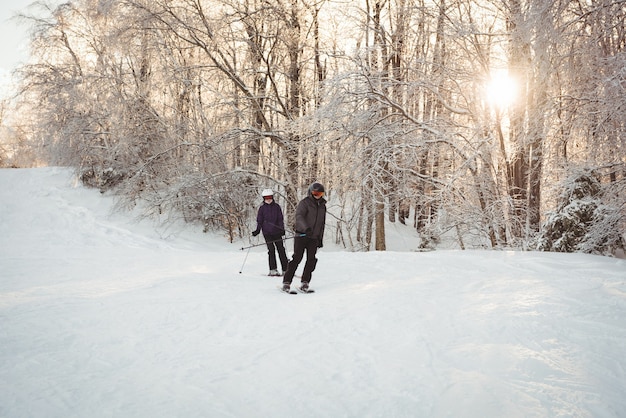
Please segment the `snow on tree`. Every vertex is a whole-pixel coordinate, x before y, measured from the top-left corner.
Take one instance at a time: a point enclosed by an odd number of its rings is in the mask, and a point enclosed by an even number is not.
[[[538,248],[544,251],[571,252],[580,252],[600,254],[610,253],[615,248],[623,246],[618,226],[620,218],[618,208],[603,202],[603,186],[597,173],[592,170],[585,170],[575,173],[564,182],[557,210],[549,213],[547,221],[544,223],[539,241]]]
[[[624,234],[624,163],[626,108],[623,103],[626,34],[621,2],[593,3],[466,0],[419,2],[384,0],[364,3],[304,0],[283,1],[173,0],[77,0],[59,5],[34,23],[31,60],[19,70],[22,86],[14,108],[20,119],[20,159],[74,167],[86,184],[117,192],[130,207],[141,201],[147,215],[181,218],[207,229],[226,231],[231,240],[247,234],[255,212],[253,203],[260,188],[273,187],[282,198],[288,224],[298,200],[312,181],[323,181],[330,195],[336,241],[353,250],[386,249],[385,224],[410,222],[426,247],[448,235],[461,247],[524,248],[538,235],[542,213],[554,209],[542,231],[542,246],[560,251],[604,251],[620,241],[610,233]],[[612,178],[584,199],[572,199],[572,184],[566,182],[557,206],[547,197],[546,184],[557,183],[560,172],[583,162],[592,167],[613,166]],[[486,98],[486,86],[497,70],[504,70],[518,83],[518,99],[495,111]]]

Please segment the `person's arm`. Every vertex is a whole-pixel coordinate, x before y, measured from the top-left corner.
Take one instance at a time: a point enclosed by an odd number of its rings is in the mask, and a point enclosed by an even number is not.
[[[278,222],[278,226],[280,230],[280,235],[283,236],[285,235],[284,216],[282,210],[282,209],[279,204],[278,206],[279,212]]]
[[[310,234],[311,230],[310,226],[307,224],[307,220],[308,206],[304,199],[297,205],[296,212],[296,232],[302,234],[302,233],[306,234]]]
[[[263,217],[262,208],[263,207],[259,208],[257,215],[257,225],[256,229],[252,233],[253,236],[257,236],[260,233],[263,222]]]

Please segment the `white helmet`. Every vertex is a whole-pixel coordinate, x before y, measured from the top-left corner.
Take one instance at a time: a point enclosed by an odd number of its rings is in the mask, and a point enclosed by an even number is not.
[[[264,189],[261,194],[263,198],[264,197],[269,196],[273,196],[274,194],[272,190],[273,189]]]

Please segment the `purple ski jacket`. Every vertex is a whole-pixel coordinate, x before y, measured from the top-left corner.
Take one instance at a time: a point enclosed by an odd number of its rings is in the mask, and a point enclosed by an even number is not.
[[[283,212],[280,206],[273,201],[270,204],[264,203],[259,207],[257,215],[257,231],[261,230],[264,236],[268,235],[272,236],[277,235],[279,236],[285,233]]]

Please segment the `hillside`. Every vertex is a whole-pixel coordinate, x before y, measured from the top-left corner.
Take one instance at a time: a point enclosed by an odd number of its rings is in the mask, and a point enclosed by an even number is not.
[[[267,252],[261,245],[247,254],[239,249],[249,241],[230,244],[223,238],[187,230],[182,226],[161,228],[112,211],[113,199],[77,185],[69,169],[0,170],[0,417],[9,417],[453,417],[621,417],[626,415],[626,261],[589,255],[482,251],[386,252],[350,253],[325,245],[312,281],[316,294],[289,296],[276,290],[281,279],[267,277]]]

